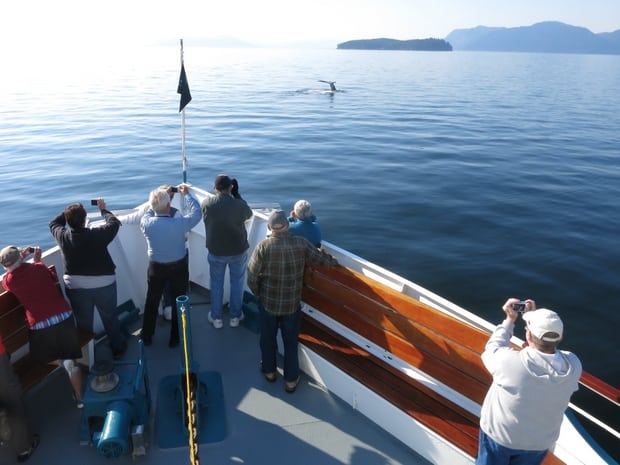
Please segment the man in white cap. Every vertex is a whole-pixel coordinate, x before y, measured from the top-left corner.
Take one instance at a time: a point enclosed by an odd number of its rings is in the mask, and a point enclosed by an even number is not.
[[[535,301],[525,300],[523,318],[526,323],[526,343],[521,351],[513,350],[509,345],[519,313],[514,306],[521,303],[517,298],[509,298],[503,306],[506,318],[495,330],[486,345],[482,358],[483,363],[493,377],[493,382],[483,402],[480,421],[480,432],[477,465],[491,465],[509,463],[519,463],[525,465],[537,465],[542,463],[548,451],[552,450],[560,432],[560,427],[571,396],[578,388],[578,382],[582,372],[582,365],[577,356],[570,352],[556,349],[563,336],[563,324],[557,313],[547,309],[536,309]]]

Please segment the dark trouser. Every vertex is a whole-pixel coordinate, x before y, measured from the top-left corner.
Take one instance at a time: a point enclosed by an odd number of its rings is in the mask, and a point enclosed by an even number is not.
[[[265,310],[263,306],[259,304],[260,314],[260,345],[262,361],[262,369],[263,373],[271,373],[276,371],[277,337],[278,327],[280,329],[284,347],[284,379],[290,382],[295,381],[299,375],[298,346],[298,338],[300,330],[301,312],[301,308],[292,314],[284,315],[274,315]]]
[[[22,398],[22,392],[19,380],[13,370],[8,355],[5,353],[0,356],[0,408],[5,409],[11,433],[9,441],[17,454],[19,454],[29,451],[33,438],[28,423]]]
[[[158,308],[165,286],[169,283],[172,302],[172,312],[170,341],[179,341],[176,299],[178,296],[186,294],[188,289],[189,273],[188,266],[188,256],[176,262],[167,263],[149,262],[147,275],[148,279],[148,285],[143,320],[142,335],[148,338],[152,338],[155,330]]]

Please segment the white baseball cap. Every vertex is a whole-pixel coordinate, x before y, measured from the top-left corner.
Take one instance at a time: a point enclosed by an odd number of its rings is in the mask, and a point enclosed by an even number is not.
[[[523,318],[526,323],[530,333],[540,340],[548,342],[557,342],[562,339],[563,331],[563,323],[559,316],[556,312],[542,308],[532,311],[528,311],[523,314]],[[546,336],[547,333],[556,333],[558,336],[550,335]]]

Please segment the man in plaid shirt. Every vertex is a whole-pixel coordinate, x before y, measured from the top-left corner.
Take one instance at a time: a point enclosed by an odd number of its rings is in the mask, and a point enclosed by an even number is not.
[[[266,379],[273,383],[276,379],[277,332],[280,327],[284,348],[284,370],[285,388],[287,392],[294,392],[299,382],[299,364],[297,347],[301,316],[301,297],[306,260],[321,265],[336,265],[337,261],[323,250],[318,249],[305,238],[292,235],[289,231],[289,223],[284,211],[278,210],[271,214],[268,224],[271,235],[259,243],[253,252],[248,265],[248,286],[258,299],[260,315],[260,345],[262,360],[262,371]]]

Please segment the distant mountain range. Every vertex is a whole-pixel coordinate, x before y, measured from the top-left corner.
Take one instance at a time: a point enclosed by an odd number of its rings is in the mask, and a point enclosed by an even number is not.
[[[500,51],[550,53],[615,54],[620,54],[620,29],[613,32],[601,33],[594,33],[585,28],[554,21],[548,21],[526,26],[509,28],[480,26],[467,29],[456,29],[443,39],[434,38],[403,40],[384,38],[353,40],[337,44],[337,49],[398,50],[463,51]],[[187,38],[186,43],[196,46],[245,48],[254,47],[333,48],[333,42],[328,40],[278,43],[254,43],[243,41],[230,37],[199,37]],[[175,43],[177,39],[168,39],[155,45],[169,45]]]
[[[509,28],[480,26],[468,29],[458,29],[453,31],[444,39],[452,45],[454,50],[530,52],[549,53],[615,54],[620,54],[620,29],[613,32],[596,34],[585,28],[573,26],[559,22],[542,22],[529,26]]]

